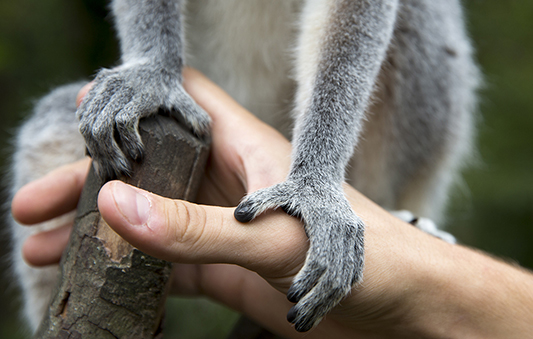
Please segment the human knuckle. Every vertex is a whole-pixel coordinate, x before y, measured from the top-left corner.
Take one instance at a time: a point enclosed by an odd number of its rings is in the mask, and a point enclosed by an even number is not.
[[[174,201],[174,208],[176,227],[172,238],[174,242],[193,247],[199,243],[203,237],[205,229],[205,222],[206,218],[205,211],[201,208],[188,204],[186,204],[180,201]]]

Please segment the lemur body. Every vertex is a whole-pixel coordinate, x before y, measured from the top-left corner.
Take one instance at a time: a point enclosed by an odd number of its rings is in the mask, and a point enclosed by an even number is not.
[[[295,280],[288,294],[289,299],[297,303],[290,315],[298,331],[308,330],[346,295],[361,276],[363,265],[363,224],[351,209],[343,195],[341,185],[345,179],[370,198],[390,210],[407,209],[418,215],[440,221],[449,186],[470,148],[472,121],[478,75],[464,27],[462,10],[458,0],[287,0],[283,1],[239,0],[197,0],[186,3],[168,0],[148,1],[114,0],[113,8],[122,49],[122,66],[100,72],[93,88],[78,111],[85,140],[77,133],[78,121],[74,115],[74,99],[80,84],[57,89],[38,105],[34,117],[28,121],[19,134],[13,169],[15,180],[13,191],[60,165],[82,157],[85,143],[103,175],[127,171],[129,159],[143,156],[135,135],[127,132],[140,117],[155,113],[159,107],[182,112],[193,130],[200,136],[207,132],[208,118],[181,89],[181,67],[185,63],[201,70],[252,112],[287,136],[291,134],[291,112],[296,122],[293,133],[293,162],[287,182],[250,194],[236,210],[237,220],[248,221],[267,208],[281,207],[303,219],[311,243],[306,264]],[[36,270],[17,259],[15,265],[26,294],[26,312],[34,329],[42,315],[50,290],[54,269]],[[14,223],[15,252],[19,253],[22,242],[30,232]],[[124,149],[112,148],[115,125],[121,137]]]

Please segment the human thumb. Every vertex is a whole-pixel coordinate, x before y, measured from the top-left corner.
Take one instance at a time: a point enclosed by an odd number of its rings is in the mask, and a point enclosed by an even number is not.
[[[271,213],[250,224],[241,224],[233,218],[233,208],[199,205],[183,201],[164,198],[118,181],[112,181],[103,186],[99,194],[98,201],[99,209],[105,221],[123,238],[142,251],[162,259],[174,262],[199,264],[208,263],[226,263],[237,264],[270,276],[275,275],[287,276],[297,272],[304,260],[307,247],[307,240],[300,224],[296,219],[279,212]]]

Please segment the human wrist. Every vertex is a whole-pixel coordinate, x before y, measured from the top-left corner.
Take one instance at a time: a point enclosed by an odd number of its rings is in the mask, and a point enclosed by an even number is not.
[[[433,272],[433,284],[427,283],[426,295],[430,298],[426,302],[426,306],[431,304],[430,310],[421,308],[418,327],[422,333],[426,333],[428,337],[465,338],[524,338],[527,333],[533,333],[533,276],[526,271],[462,246],[453,246],[453,250],[445,256],[441,272]]]
[[[366,224],[366,262],[362,285],[354,291],[353,303],[357,308],[373,313],[381,313],[380,319],[376,320],[384,337],[457,338],[523,338],[525,333],[533,333],[533,274],[463,246],[448,244],[417,229],[393,217],[349,187],[346,192],[351,204]],[[353,325],[370,323],[376,319],[366,317],[363,311]],[[379,310],[364,308],[377,302],[380,306]]]
[[[405,314],[412,332],[418,337],[427,338],[523,338],[526,333],[533,333],[533,276],[525,271],[471,249],[462,246],[445,244],[438,240],[431,241],[431,246],[424,249],[428,250],[416,266],[414,283],[406,294],[410,297],[405,299],[411,312]]]

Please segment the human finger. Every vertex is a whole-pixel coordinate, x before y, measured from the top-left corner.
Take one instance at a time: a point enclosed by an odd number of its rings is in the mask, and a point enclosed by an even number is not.
[[[62,253],[67,245],[72,228],[72,223],[58,228],[38,233],[31,236],[24,242],[22,249],[22,254],[25,261],[32,266],[39,267],[46,266],[59,263]]]
[[[90,162],[88,157],[77,162],[63,166],[49,173],[43,177],[27,184],[20,189],[15,195],[12,201],[11,210],[13,216],[19,223],[30,225],[46,221],[62,215],[75,209],[77,205],[87,175]]]
[[[275,284],[281,289],[287,288],[304,261],[307,248],[307,239],[299,221],[281,212],[272,212],[260,217],[250,226],[237,222],[233,216],[233,209],[192,204],[184,201],[167,199],[133,187],[118,181],[113,181],[103,186],[98,197],[98,206],[103,218],[115,231],[134,246],[151,255],[173,262],[201,264],[216,263],[227,263],[236,264],[257,272]]]
[[[85,96],[89,91],[92,87],[94,83],[92,82],[90,82],[84,86],[78,93],[76,99],[76,106],[79,106],[83,100]]]

